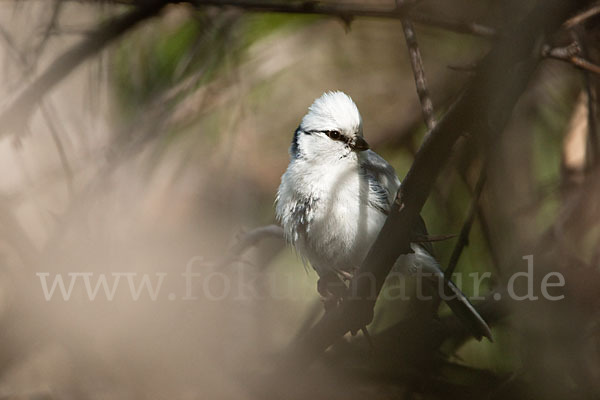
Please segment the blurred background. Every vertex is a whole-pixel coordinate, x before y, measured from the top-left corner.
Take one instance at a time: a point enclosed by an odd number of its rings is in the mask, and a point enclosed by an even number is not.
[[[344,337],[297,380],[283,382],[272,377],[286,348],[322,314],[322,306],[316,288],[317,275],[275,236],[232,250],[250,229],[275,223],[273,204],[294,131],[311,102],[329,89],[347,92],[361,109],[366,140],[404,176],[426,132],[401,22],[398,18],[349,18],[345,15],[269,12],[256,12],[243,1],[240,8],[202,2],[25,0],[0,1],[0,285],[0,399],[72,399],[329,398],[484,399],[595,398],[600,395],[598,300],[600,285],[600,134],[598,126],[599,53],[598,5],[578,21],[569,20],[544,48],[544,57],[485,162],[471,131],[458,142],[422,213],[431,234],[458,234],[472,213],[474,222],[456,268],[465,292],[473,296],[473,272],[492,274],[479,288],[482,309],[493,330],[494,342],[477,342],[455,325],[444,305],[435,319],[415,328],[409,301],[379,301],[371,329],[373,348],[362,335]],[[414,10],[417,37],[436,118],[442,118],[499,34],[525,16],[537,1],[422,0]],[[490,293],[501,293],[511,273],[527,270],[526,255],[534,255],[535,288],[547,272],[561,272],[567,285],[553,293],[566,296],[562,301],[488,302]],[[434,243],[440,263],[447,266],[459,238]],[[395,3],[384,0],[334,4],[393,11]],[[63,277],[66,290],[77,276],[68,300],[63,299],[58,282],[49,300],[42,283],[51,286],[57,276]],[[135,300],[128,288],[139,285],[145,273],[158,292],[154,299],[143,289]],[[114,298],[107,298],[100,276],[116,287]],[[99,291],[94,299],[86,292],[85,275]],[[187,286],[186,270],[196,273]]]

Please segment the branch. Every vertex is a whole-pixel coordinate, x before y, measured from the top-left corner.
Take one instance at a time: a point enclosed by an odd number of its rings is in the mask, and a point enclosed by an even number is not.
[[[189,2],[196,6],[233,7],[237,7],[249,12],[272,12],[298,14],[306,14],[325,15],[337,17],[348,23],[355,17],[364,17],[388,19],[401,19],[409,16],[413,22],[440,28],[458,33],[469,34],[486,37],[492,37],[497,34],[493,28],[470,22],[457,21],[438,16],[433,16],[414,13],[409,13],[408,7],[385,8],[381,7],[366,7],[349,3],[323,3],[316,1],[281,2],[242,0],[192,0]]]
[[[33,68],[38,63],[44,50],[46,45],[52,34],[56,29],[57,24],[64,5],[64,0],[54,0],[54,4],[52,6],[53,10],[48,23],[42,35],[41,39],[33,51],[34,59],[33,65],[30,67]]]
[[[98,52],[142,21],[157,15],[166,4],[183,2],[176,0],[148,0],[138,2],[135,8],[123,15],[103,24],[75,46],[58,57],[38,79],[21,93],[0,116],[0,137],[13,130],[17,130],[26,124],[34,108],[54,86],[64,79],[74,69],[89,57]],[[196,6],[234,7],[253,12],[274,12],[300,14],[314,14],[336,16],[348,23],[355,17],[365,17],[397,19],[407,16],[406,7],[390,9],[362,7],[348,4],[318,3],[311,1],[285,3],[233,0],[191,0],[188,2]],[[494,31],[490,28],[482,29],[480,25],[449,20],[439,17],[411,15],[412,21],[464,33],[487,36]]]
[[[600,14],[600,5],[595,5],[587,10],[567,20],[563,25],[565,28],[569,29],[574,27],[599,14]]]
[[[462,34],[468,34],[476,36],[491,38],[497,37],[498,33],[494,28],[473,22],[451,20],[438,16],[424,14],[415,12],[410,14],[411,20],[422,25],[427,25]]]
[[[247,232],[241,232],[236,236],[234,244],[230,248],[226,256],[219,261],[215,263],[215,268],[219,269],[227,266],[238,259],[248,248],[255,246],[262,240],[271,238],[280,239],[284,239],[284,233],[281,227],[275,224],[259,227]]]
[[[42,103],[40,109],[50,131],[53,140],[56,147],[60,162],[65,173],[65,175],[68,193],[71,198],[74,194],[74,173],[69,161],[57,128],[52,117],[52,113],[49,104]]]
[[[464,223],[459,235],[458,240],[454,248],[447,268],[444,273],[448,279],[451,277],[456,267],[463,250],[469,243],[469,235],[472,225],[477,214],[479,200],[485,183],[486,176],[485,165],[481,169],[478,180],[476,184],[471,203]]]
[[[433,104],[428,91],[426,78],[423,67],[422,60],[413,25],[409,18],[402,18],[401,21],[405,38],[409,53],[412,68],[414,76],[417,93],[421,104],[423,117],[429,131],[435,127],[435,119],[433,111]],[[399,5],[404,3],[400,0],[398,0]]]
[[[244,252],[248,248],[254,246],[264,239],[272,238],[279,239],[284,239],[284,234],[283,230],[280,226],[272,224],[254,229],[248,232],[241,232],[236,238],[236,243],[231,247],[230,252],[233,255],[237,256]]]
[[[371,322],[376,299],[390,270],[399,256],[410,252],[410,233],[415,225],[422,207],[429,194],[436,178],[449,158],[453,145],[463,133],[479,134],[487,149],[492,137],[501,133],[519,96],[525,88],[539,61],[537,47],[544,37],[559,28],[562,22],[585,2],[554,0],[540,3],[508,35],[501,37],[483,61],[477,73],[470,81],[458,100],[445,116],[425,138],[403,182],[389,216],[365,259],[350,283],[350,298],[339,307],[328,312],[292,349],[293,365],[301,370],[346,332],[357,330]]]
[[[415,243],[419,243],[434,242],[443,241],[456,237],[456,235],[454,234],[443,234],[441,235],[413,235],[411,239],[411,242]]]
[[[29,86],[16,98],[0,116],[0,136],[4,135],[11,131],[21,129],[26,123],[34,108],[52,88],[66,77],[73,70],[89,57],[97,53],[113,41],[127,32],[139,23],[159,13],[164,6],[171,1],[148,0],[130,11],[102,25],[79,43],[62,54]]]
[[[600,74],[600,66],[596,65],[582,57],[579,56],[581,49],[579,45],[575,42],[565,47],[559,47],[555,48],[545,47],[542,51],[543,56],[568,62],[582,69],[596,74]]]
[[[600,73],[592,74],[587,69],[584,73],[585,84],[588,101],[588,131],[586,149],[586,173],[590,173],[600,162],[600,111],[598,103],[600,95]],[[595,63],[600,62],[600,52],[597,47],[597,43],[600,38],[600,30],[597,25],[590,23],[579,32],[574,32],[575,38],[580,38],[581,48],[582,55],[588,60]],[[598,71],[600,71],[600,67],[596,66]]]

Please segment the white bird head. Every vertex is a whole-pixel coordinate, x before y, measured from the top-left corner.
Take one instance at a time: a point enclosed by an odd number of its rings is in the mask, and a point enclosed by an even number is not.
[[[295,133],[290,150],[291,157],[317,161],[331,161],[348,158],[356,159],[358,152],[370,149],[363,137],[361,116],[356,105],[349,96],[342,92],[336,91],[325,93],[310,106],[308,112],[303,118]]]

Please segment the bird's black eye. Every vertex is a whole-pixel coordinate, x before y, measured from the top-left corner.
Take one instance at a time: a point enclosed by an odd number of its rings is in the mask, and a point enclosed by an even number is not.
[[[334,140],[338,140],[340,137],[341,136],[339,131],[331,130],[330,131],[326,131],[327,136]]]

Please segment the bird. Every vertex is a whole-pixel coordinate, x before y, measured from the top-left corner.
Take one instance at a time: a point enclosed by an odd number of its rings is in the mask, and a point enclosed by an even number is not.
[[[387,218],[401,183],[393,167],[382,157],[371,150],[363,135],[362,117],[354,101],[346,94],[340,91],[330,91],[324,93],[312,103],[295,131],[289,148],[290,162],[282,176],[276,199],[276,217],[283,229],[286,240],[292,245],[305,263],[309,263],[319,276],[317,289],[324,300],[326,310],[336,306],[344,299],[347,288],[343,283],[351,278],[366,256]],[[490,328],[466,297],[452,281],[445,278],[441,268],[433,253],[431,242],[411,243],[412,254],[400,256],[393,268],[405,272],[418,270],[431,276],[436,285],[440,282],[446,296],[442,297],[459,319],[476,339],[481,340],[483,336],[492,341]],[[415,234],[428,235],[423,219],[419,218]]]

